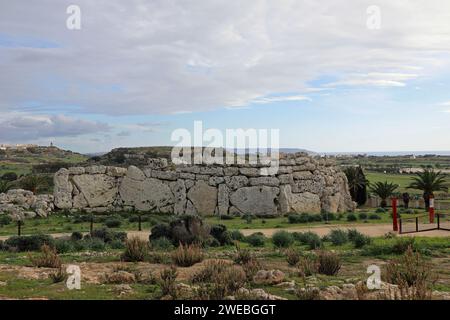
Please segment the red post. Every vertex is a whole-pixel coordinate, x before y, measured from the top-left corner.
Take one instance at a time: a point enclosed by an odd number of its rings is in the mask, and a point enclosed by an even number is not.
[[[398,231],[398,227],[397,212],[397,199],[398,198],[394,197],[390,200],[392,200],[393,218],[393,231]]]
[[[430,195],[429,200],[429,221],[430,223],[434,223],[434,218],[435,214],[434,209],[434,196],[432,195]]]

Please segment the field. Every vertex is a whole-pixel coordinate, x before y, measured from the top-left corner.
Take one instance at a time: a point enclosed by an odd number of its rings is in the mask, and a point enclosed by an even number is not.
[[[106,230],[112,235],[120,231],[127,231],[129,239],[138,234],[146,249],[141,259],[129,261],[123,257],[127,244],[121,241],[100,239],[75,240],[69,236],[76,231],[89,234],[90,216],[84,217],[67,213],[56,214],[48,218],[27,221],[22,230],[24,235],[51,234],[58,239],[54,245],[64,268],[69,265],[78,265],[81,270],[81,290],[68,290],[65,281],[54,277],[58,269],[36,266],[34,261],[43,255],[37,250],[23,251],[0,249],[0,298],[41,299],[211,299],[243,294],[242,298],[261,298],[261,290],[275,299],[358,299],[356,287],[363,285],[367,277],[367,267],[374,264],[381,267],[384,275],[386,263],[403,257],[408,246],[412,246],[422,256],[422,260],[438,277],[429,283],[430,290],[436,290],[439,297],[450,296],[450,238],[445,232],[436,236],[421,234],[413,238],[388,237],[382,234],[368,238],[362,235],[363,243],[350,239],[349,229],[359,230],[363,233],[371,227],[390,226],[389,212],[358,211],[356,221],[348,221],[348,214],[329,221],[316,221],[301,223],[290,223],[287,217],[248,220],[237,217],[232,219],[207,218],[204,222],[211,226],[222,224],[233,234],[233,241],[221,244],[209,244],[200,249],[201,257],[191,263],[180,265],[180,260],[175,258],[177,250],[174,245],[165,241],[152,241],[148,243],[149,229],[161,223],[171,221],[176,218],[158,214],[146,214],[141,217],[142,232],[138,232],[138,223],[134,214],[126,213],[94,216],[94,229],[103,229],[115,219],[114,227]],[[325,253],[339,260],[339,269],[330,275],[305,265]],[[211,280],[203,273],[220,268],[223,263],[241,278],[225,273]],[[17,232],[17,226],[11,223],[0,227],[0,239],[5,240]],[[277,270],[275,279],[264,281],[256,276],[258,269],[262,272]],[[359,293],[368,299],[383,298],[382,291]],[[288,239],[276,240],[278,230],[294,231]],[[307,230],[322,230],[316,240],[303,236]],[[361,219],[360,214],[379,215],[377,220]],[[172,264],[177,267],[172,280],[165,278],[170,272]],[[238,292],[229,282],[237,283],[244,288]],[[311,286],[316,287],[319,293],[304,292]],[[167,287],[167,281],[171,281],[171,286]]]

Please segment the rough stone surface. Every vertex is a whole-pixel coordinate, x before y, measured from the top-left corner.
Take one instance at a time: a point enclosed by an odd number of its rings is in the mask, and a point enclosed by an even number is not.
[[[213,187],[208,185],[205,181],[197,181],[195,185],[189,189],[187,196],[194,206],[197,212],[202,215],[213,215],[217,204],[217,189]]]
[[[253,213],[257,215],[277,215],[277,205],[276,200],[279,193],[279,189],[274,187],[258,186],[253,187],[244,187],[239,189],[230,195],[230,199],[231,203],[240,211],[244,213]]]
[[[348,182],[344,174],[330,162],[326,160],[312,158],[303,153],[296,154],[281,154],[278,171],[269,176],[263,175],[261,169],[265,169],[263,163],[255,166],[245,163],[230,165],[170,165],[165,159],[147,159],[148,165],[142,168],[132,166],[125,168],[100,166],[80,167],[59,170],[55,175],[54,201],[52,205],[59,209],[84,209],[88,211],[127,210],[155,210],[166,213],[184,214],[225,215],[239,215],[249,213],[261,216],[268,215],[279,215],[292,212],[318,213],[325,211],[334,213],[339,212],[353,211],[355,207],[348,190]],[[23,203],[23,210],[31,205],[18,196],[17,203]],[[44,215],[42,210],[35,214]]]

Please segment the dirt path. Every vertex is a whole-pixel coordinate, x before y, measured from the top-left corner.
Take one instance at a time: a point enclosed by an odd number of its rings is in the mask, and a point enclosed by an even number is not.
[[[256,232],[260,232],[269,237],[273,235],[276,231],[285,230],[289,232],[305,232],[310,231],[316,233],[320,236],[323,236],[327,234],[333,229],[355,229],[368,236],[376,237],[377,236],[382,236],[391,231],[392,231],[392,224],[355,224],[351,225],[331,225],[311,226],[307,226],[287,228],[276,228],[254,229],[241,229],[240,231],[246,236]],[[402,236],[438,237],[450,237],[450,232],[442,230],[433,230],[424,232],[399,235]],[[128,231],[127,233],[129,238],[135,236],[147,240],[149,235],[149,231]],[[51,235],[56,238],[61,237],[70,236],[70,233],[56,233]],[[9,238],[8,236],[0,236],[0,240],[5,240]]]

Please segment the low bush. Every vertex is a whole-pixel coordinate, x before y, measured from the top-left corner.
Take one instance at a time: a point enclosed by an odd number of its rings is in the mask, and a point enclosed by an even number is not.
[[[162,223],[164,224],[158,224],[154,226],[151,230],[151,233],[149,237],[150,243],[151,241],[156,239],[161,238],[171,239],[171,231],[169,226],[170,225]]]
[[[288,217],[288,222],[291,224],[305,223],[308,222],[308,218],[307,216],[305,220],[305,217],[299,214],[289,214]]]
[[[111,228],[117,228],[121,226],[122,222],[120,219],[114,217],[112,218],[108,218],[104,223],[106,227]]]
[[[377,214],[370,214],[368,217],[369,220],[379,220],[382,218]]]
[[[352,240],[351,240],[355,247],[356,248],[361,248],[371,243],[371,238],[360,233],[356,234]]]
[[[219,216],[219,219],[224,220],[233,220],[234,218],[234,216],[230,215],[223,215]]]
[[[57,271],[53,272],[50,273],[49,276],[53,283],[58,283],[63,282],[67,279],[68,275],[64,269],[60,266]]]
[[[378,213],[383,213],[387,212],[387,209],[383,208],[377,208],[375,212]]]
[[[1,215],[0,218],[0,226],[3,226],[8,225],[12,223],[12,218],[8,215]]]
[[[66,253],[74,251],[74,248],[73,241],[64,239],[56,239],[54,242],[54,246],[57,252],[61,254],[62,253]]]
[[[232,240],[240,241],[244,241],[245,237],[241,231],[237,230],[234,230],[230,232],[230,236]]]
[[[251,246],[258,247],[262,247],[264,246],[267,239],[262,233],[253,233],[245,238],[245,242],[249,243]]]
[[[131,262],[145,261],[144,260],[148,252],[148,243],[144,240],[143,240],[138,237],[131,237],[133,238],[127,240],[125,244],[125,250],[121,257],[121,260]]]
[[[178,273],[176,267],[172,266],[169,268],[163,269],[160,273],[159,285],[161,289],[163,297],[164,296],[169,296],[173,299],[177,299],[177,293],[176,280]]]
[[[370,256],[392,255],[393,254],[397,255],[405,253],[408,248],[411,247],[414,249],[416,249],[415,239],[407,237],[403,238],[399,238],[395,237],[396,238],[389,238],[382,241],[378,241],[364,247],[362,253],[363,255]]]
[[[157,250],[162,250],[167,251],[172,250],[174,246],[170,240],[164,237],[162,237],[155,239],[151,240],[150,244],[152,249]]]
[[[322,246],[322,242],[320,238],[316,233],[310,232],[298,233],[300,232],[294,232],[293,235],[294,239],[304,245],[308,245],[309,249],[313,250],[316,249],[320,248]]]
[[[318,270],[317,259],[314,257],[309,256],[305,256],[300,258],[298,265],[299,275],[302,277],[307,277],[313,275],[318,272],[316,271]]]
[[[251,224],[252,222],[256,217],[255,215],[251,214],[244,214],[243,216],[242,214],[242,219],[245,220],[247,224]]]
[[[426,300],[431,299],[432,293],[432,286],[436,279],[433,273],[432,266],[424,260],[418,252],[414,252],[411,246],[410,246],[401,258],[389,261],[386,265],[386,281],[390,283],[398,285],[399,289],[394,298],[404,300]]]
[[[357,221],[357,218],[355,214],[351,213],[348,213],[350,214],[347,214],[347,221],[351,222],[356,221]]]
[[[249,249],[242,249],[240,246],[236,245],[236,252],[233,260],[234,260],[235,263],[240,264],[245,264],[254,259],[254,257],[252,253]]]
[[[214,267],[206,271],[205,275],[208,275],[205,282],[200,282],[197,291],[197,298],[203,300],[223,300],[225,297],[236,294],[237,290],[244,286],[247,280],[245,272],[241,266],[236,266],[230,265],[226,268]]]
[[[339,271],[341,267],[341,261],[338,255],[334,253],[325,251],[321,251],[318,255],[318,262],[317,260],[318,266],[317,271],[321,274],[332,276],[336,275]]]
[[[295,266],[299,263],[301,255],[300,254],[297,249],[291,248],[289,248],[285,250],[285,252],[286,260],[290,266]]]
[[[83,236],[81,232],[76,231],[72,233],[71,236],[71,240],[73,241],[77,241],[82,240]]]
[[[212,237],[218,241],[219,245],[223,246],[225,245],[229,245],[233,243],[230,233],[227,230],[226,226],[221,224],[217,224],[219,225],[213,225],[211,228],[210,233]]]
[[[108,245],[111,249],[124,249],[126,247],[125,243],[119,240],[115,240],[111,241]]]
[[[106,243],[108,243],[112,241],[117,240],[125,242],[127,238],[127,233],[125,232],[119,232],[111,230],[107,228],[103,228],[99,229],[94,229],[89,237],[93,238],[97,238],[102,240]]]
[[[348,242],[348,237],[347,232],[341,229],[334,229],[329,233],[328,237],[332,244],[336,246],[341,245],[342,245]]]
[[[359,220],[366,220],[368,217],[367,213],[361,212],[358,216]]]
[[[201,247],[197,245],[192,244],[188,245],[184,245],[180,243],[179,247],[173,251],[172,256],[172,260],[175,265],[182,267],[189,267],[197,263],[202,261],[204,257]]]
[[[39,251],[43,245],[54,246],[54,240],[51,236],[47,235],[31,235],[29,236],[15,236],[11,237],[5,241],[4,245],[12,250],[16,250],[20,252],[31,251]]]
[[[274,233],[272,237],[272,241],[275,246],[284,248],[288,247],[293,244],[294,240],[294,239],[291,233],[290,233],[286,231],[282,230]]]
[[[34,267],[42,268],[40,267],[54,268],[60,268],[62,264],[62,263],[59,257],[55,248],[51,247],[45,244],[41,247],[41,251],[39,255],[35,257],[30,256],[29,254],[29,258]]]
[[[324,212],[326,213],[321,213],[321,219],[324,221],[331,221],[336,220],[336,215],[334,213],[330,213]]]

